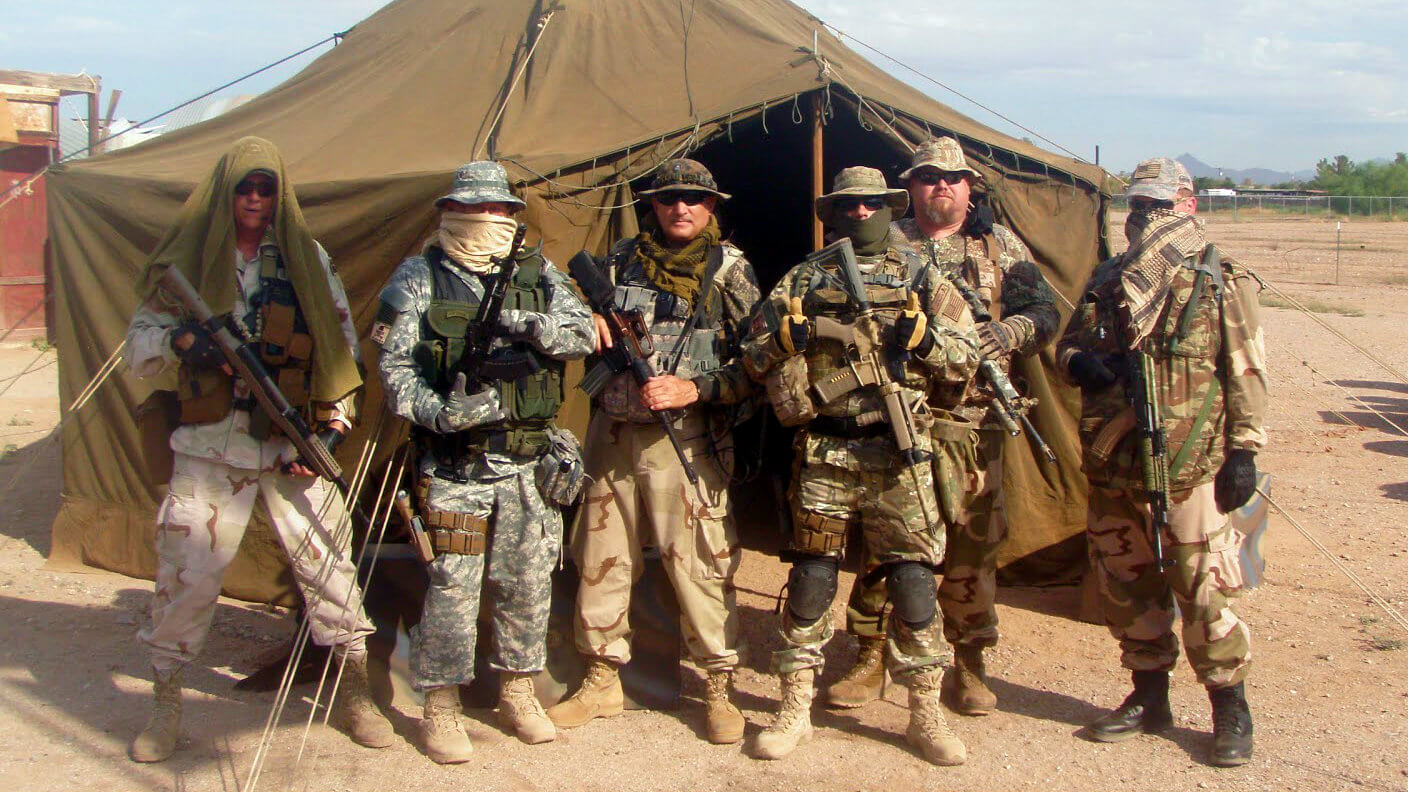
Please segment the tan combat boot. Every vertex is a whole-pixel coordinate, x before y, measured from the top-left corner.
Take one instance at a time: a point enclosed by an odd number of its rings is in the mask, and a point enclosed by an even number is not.
[[[782,674],[782,700],[780,709],[772,724],[759,734],[755,747],[755,757],[762,759],[779,759],[789,754],[813,735],[813,729],[810,718],[810,710],[814,693],[815,668],[807,668]]]
[[[165,675],[154,671],[154,700],[152,714],[144,729],[132,742],[129,748],[129,756],[134,762],[149,763],[163,761],[171,756],[174,751],[179,734],[181,712],[182,670],[178,669]]]
[[[987,685],[983,654],[983,647],[967,645],[955,645],[954,665],[950,673],[950,692],[953,709],[961,714],[973,716],[989,715],[996,707],[996,696]]]
[[[714,744],[731,744],[739,742],[744,737],[745,721],[740,711],[730,701],[733,671],[729,669],[708,671],[708,676],[705,700],[707,711],[707,723],[706,728],[708,741]]]
[[[944,717],[939,698],[942,671],[938,666],[931,666],[912,673],[907,680],[909,692],[910,720],[906,736],[909,743],[919,749],[927,760],[934,764],[947,766],[963,764],[966,760],[966,748],[962,742],[951,730]]]
[[[597,717],[614,717],[624,712],[624,696],[617,667],[611,662],[600,659],[592,659],[589,665],[587,674],[577,692],[548,709],[546,714],[558,728],[570,729],[580,726]]]
[[[556,728],[537,699],[531,674],[500,672],[500,691],[498,711],[501,717],[514,731],[519,740],[529,745],[550,742],[556,738]]]
[[[378,708],[371,695],[367,667],[367,657],[365,653],[346,657],[333,706],[332,719],[335,724],[345,730],[355,743],[369,748],[384,748],[390,746],[394,740],[394,731],[390,723]]]
[[[861,638],[859,652],[855,665],[827,690],[827,704],[840,708],[856,708],[883,697],[886,674],[884,664],[886,640],[884,636]]]
[[[458,685],[447,685],[426,690],[422,719],[420,725],[424,748],[429,758],[440,764],[450,764],[466,762],[472,758],[472,745],[460,721],[460,706]]]

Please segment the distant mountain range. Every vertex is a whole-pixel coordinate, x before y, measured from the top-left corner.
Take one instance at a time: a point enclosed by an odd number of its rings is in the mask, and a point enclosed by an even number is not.
[[[1254,185],[1266,186],[1291,181],[1307,181],[1314,178],[1317,172],[1312,168],[1295,172],[1276,171],[1262,168],[1234,169],[1224,168],[1220,169],[1202,162],[1188,152],[1175,158],[1186,167],[1194,178],[1227,178],[1239,185],[1249,178]]]

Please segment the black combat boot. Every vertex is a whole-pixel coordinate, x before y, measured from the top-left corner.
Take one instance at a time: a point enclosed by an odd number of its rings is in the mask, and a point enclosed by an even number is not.
[[[1253,751],[1253,727],[1248,704],[1245,697],[1244,684],[1240,682],[1228,687],[1209,689],[1209,696],[1212,706],[1213,732],[1214,738],[1209,760],[1210,764],[1220,767],[1231,767],[1246,764],[1251,758]]]
[[[1174,725],[1169,702],[1169,674],[1162,671],[1133,671],[1132,676],[1134,690],[1118,708],[1096,720],[1087,727],[1087,736],[1092,740],[1100,742],[1115,742],[1122,741],[1142,733],[1160,733]]]

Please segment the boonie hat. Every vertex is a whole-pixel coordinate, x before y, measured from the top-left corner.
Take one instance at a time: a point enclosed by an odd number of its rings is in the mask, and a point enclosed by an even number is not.
[[[457,170],[451,190],[435,202],[437,207],[448,201],[452,201],[463,204],[508,203],[520,208],[526,205],[523,200],[513,195],[509,187],[506,171],[499,163],[491,161],[473,161],[462,166]]]
[[[647,197],[663,191],[683,191],[702,192],[716,196],[722,200],[728,200],[731,196],[720,191],[712,174],[701,162],[686,158],[678,158],[664,163],[656,172],[649,189],[638,192],[640,196]]]
[[[882,196],[897,216],[902,215],[909,205],[909,196],[906,190],[889,188],[881,171],[865,166],[853,166],[841,170],[834,179],[832,191],[817,198],[815,204],[816,215],[824,223],[830,223],[834,213],[834,201],[841,197],[859,197]]]
[[[1164,157],[1158,157],[1141,161],[1135,169],[1125,193],[1126,197],[1143,197],[1163,201],[1177,201],[1179,189],[1195,190],[1193,180],[1187,169],[1175,159]]]
[[[981,174],[966,163],[966,158],[960,144],[955,138],[948,136],[925,141],[915,151],[912,156],[911,167],[898,175],[900,181],[907,181],[914,172],[923,167],[931,167],[943,172],[966,172],[973,175],[974,179],[981,179]]]

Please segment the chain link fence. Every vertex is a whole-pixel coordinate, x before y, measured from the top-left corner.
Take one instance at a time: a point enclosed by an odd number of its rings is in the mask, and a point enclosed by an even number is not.
[[[1249,216],[1286,215],[1333,217],[1371,217],[1390,220],[1408,219],[1408,196],[1342,196],[1320,195],[1309,196],[1244,194],[1230,195],[1216,195],[1198,194],[1198,210],[1200,214],[1226,214],[1235,218],[1244,214]],[[1111,208],[1123,211],[1127,209],[1125,197],[1118,196],[1113,199]]]

